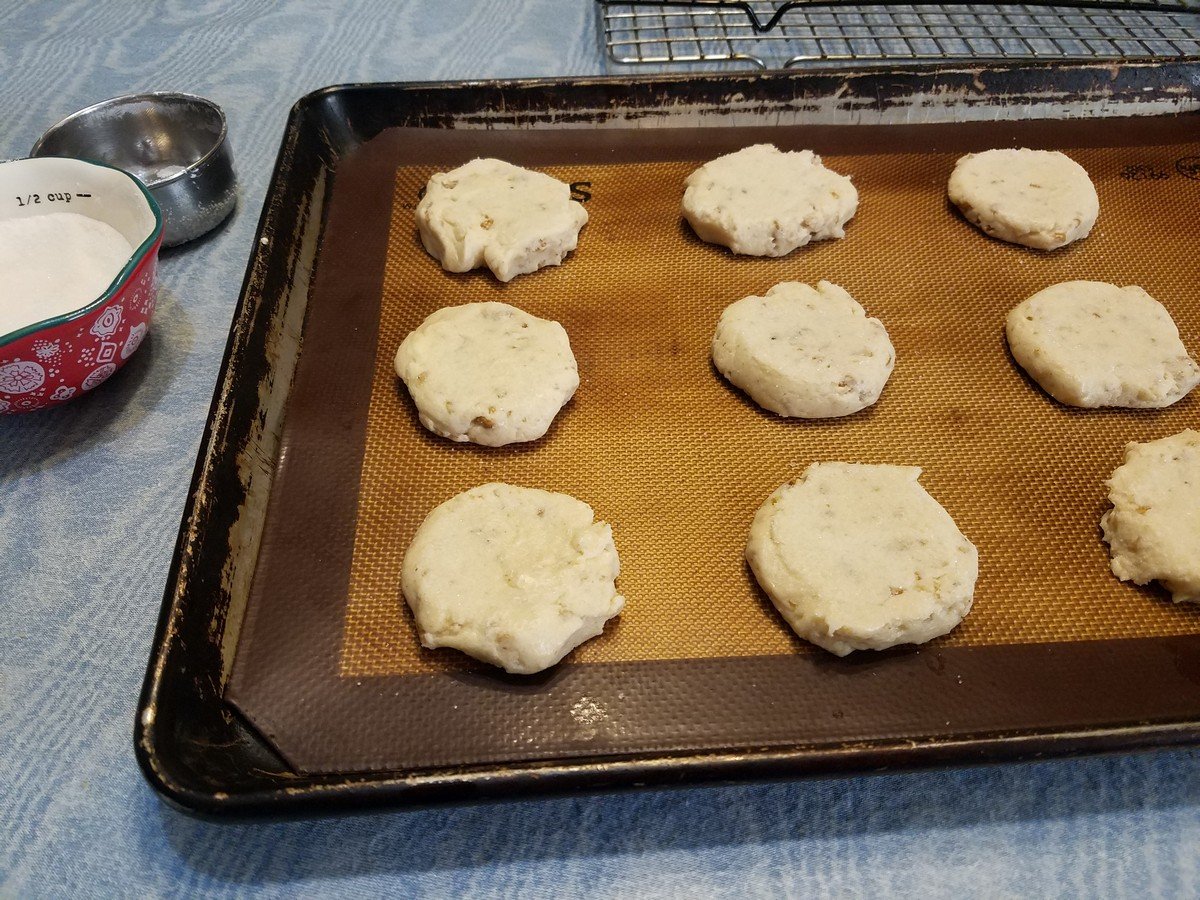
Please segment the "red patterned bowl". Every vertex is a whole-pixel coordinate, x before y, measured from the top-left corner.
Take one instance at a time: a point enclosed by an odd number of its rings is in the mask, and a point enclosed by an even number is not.
[[[0,221],[56,212],[78,213],[105,223],[121,233],[135,249],[131,258],[102,295],[81,308],[23,326],[0,336],[0,414],[30,411],[57,405],[91,391],[114,373],[132,355],[147,334],[156,299],[155,275],[164,222],[156,203],[137,179],[121,170],[93,162],[62,158],[33,158],[0,163]]]

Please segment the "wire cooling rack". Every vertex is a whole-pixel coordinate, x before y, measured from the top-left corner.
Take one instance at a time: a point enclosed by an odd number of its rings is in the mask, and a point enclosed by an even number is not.
[[[1103,60],[1200,58],[1200,0],[1146,0],[1140,3],[1117,0],[1062,0],[1053,4],[966,4],[916,2],[904,5],[868,5],[842,0],[792,0],[783,4],[764,0],[635,0],[631,2],[596,0],[600,34],[609,61],[662,68],[689,63],[732,63],[767,69],[828,66],[843,63],[931,63],[961,60]]]

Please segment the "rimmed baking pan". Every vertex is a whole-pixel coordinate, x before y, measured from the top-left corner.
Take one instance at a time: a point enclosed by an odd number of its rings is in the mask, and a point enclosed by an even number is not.
[[[185,513],[139,713],[136,750],[150,781],[178,804],[212,813],[422,802],[603,786],[858,771],[1164,745],[1195,739],[1200,723],[1200,614],[1112,578],[1097,528],[1107,477],[1126,442],[1170,434],[1197,421],[1195,397],[1156,413],[1068,411],[1047,398],[1012,365],[1002,338],[1003,313],[1039,288],[1071,277],[1140,284],[1165,302],[1192,346],[1200,334],[1200,265],[1187,238],[1200,191],[1187,160],[1200,154],[1200,133],[1181,87],[1195,71],[1182,63],[1109,68],[1045,66],[855,74],[339,87],[312,94],[294,107],[273,177]],[[982,553],[975,611],[954,634],[926,646],[836,660],[791,638],[739,558],[751,515],[767,493],[816,458],[913,464]],[[428,508],[484,480],[507,480],[580,495],[614,526],[629,605],[617,624],[540,678],[508,678],[452,652],[419,649],[398,590],[398,568],[408,539]],[[546,439],[521,450],[455,447],[426,435],[389,367],[400,337],[438,306],[496,298],[565,324],[581,366],[582,388]],[[706,344],[722,307],[781,280],[840,282],[889,327],[897,350],[897,371],[876,408],[837,423],[791,423],[762,414],[710,370]],[[419,247],[411,213],[427,176],[476,156],[495,156],[548,171],[573,185],[592,217],[567,264],[501,285],[482,273],[448,276]],[[745,260],[696,241],[678,215],[682,177],[709,157],[760,141],[814,149],[855,180],[863,201],[846,239],[803,249],[782,260]],[[958,217],[944,200],[945,178],[958,155],[996,145],[1064,149],[1090,169],[1101,197],[1102,219],[1086,242],[1048,256],[986,239]],[[1026,121],[985,121],[1020,101]],[[1084,110],[1137,118],[1079,120]]]

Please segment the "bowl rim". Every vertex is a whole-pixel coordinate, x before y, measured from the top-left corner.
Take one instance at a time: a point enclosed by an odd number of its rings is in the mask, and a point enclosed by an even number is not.
[[[0,334],[0,349],[13,342],[49,327],[57,326],[84,316],[108,302],[124,285],[140,267],[161,241],[164,227],[164,220],[159,206],[145,185],[129,172],[109,164],[93,160],[70,157],[29,157],[41,159],[66,159],[114,171],[130,179],[141,193],[154,217],[155,224],[150,234],[133,252],[127,262],[109,285],[97,298],[74,310],[44,319],[4,334]]]
[[[56,122],[44,131],[30,150],[29,157],[42,157],[51,155],[43,152],[43,146],[48,138],[65,126],[104,108],[122,106],[137,102],[185,101],[202,105],[216,113],[221,128],[213,144],[204,154],[172,176],[154,182],[153,187],[170,183],[199,168],[213,158],[227,142],[228,130],[227,118],[220,105],[204,97],[184,92],[170,91],[147,91],[120,95],[102,100],[74,112]]]

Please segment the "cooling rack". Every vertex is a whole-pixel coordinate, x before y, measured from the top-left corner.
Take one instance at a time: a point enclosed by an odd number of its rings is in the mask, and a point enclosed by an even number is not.
[[[834,67],[840,64],[931,64],[972,60],[1131,60],[1200,58],[1200,0],[1059,0],[1053,3],[993,4],[913,3],[898,5],[865,4],[843,0],[792,0],[779,4],[768,0],[596,0],[598,30],[608,61],[620,65],[633,65],[645,70],[662,70],[685,64],[720,64],[769,69]]]

